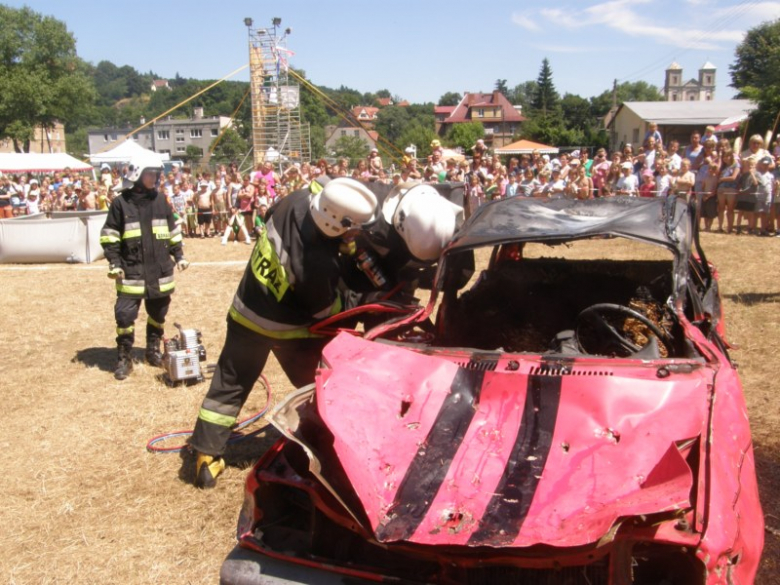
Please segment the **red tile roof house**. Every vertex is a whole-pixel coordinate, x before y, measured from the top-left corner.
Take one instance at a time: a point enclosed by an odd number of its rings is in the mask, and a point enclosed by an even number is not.
[[[453,124],[480,121],[485,129],[485,142],[488,147],[496,148],[511,143],[513,138],[519,131],[520,125],[525,119],[502,93],[495,91],[491,93],[465,93],[458,106],[438,106],[434,108],[436,123],[436,131],[438,135],[444,136]]]

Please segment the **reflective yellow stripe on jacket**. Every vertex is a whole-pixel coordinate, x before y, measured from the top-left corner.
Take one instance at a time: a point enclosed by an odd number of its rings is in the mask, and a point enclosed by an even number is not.
[[[100,241],[99,239],[101,245],[106,244],[119,243],[121,235],[119,231],[108,228],[102,228],[100,235]]]
[[[122,239],[140,238],[142,233],[141,230],[141,226],[140,222],[129,222],[124,225],[126,226],[122,235]]]
[[[279,323],[263,318],[252,311],[242,303],[240,299],[236,296],[229,310],[229,316],[235,321],[248,329],[265,336],[277,339],[295,339],[317,337],[322,336],[311,333],[308,326],[292,325]],[[339,296],[328,310],[328,316],[334,315],[342,311],[342,303]]]

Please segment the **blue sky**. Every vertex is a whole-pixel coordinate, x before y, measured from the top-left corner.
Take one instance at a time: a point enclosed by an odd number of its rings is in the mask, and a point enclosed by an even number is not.
[[[717,66],[717,99],[733,98],[728,69],[734,58],[734,50],[750,27],[780,17],[780,1],[696,0],[551,0],[547,2],[496,0],[489,2],[454,0],[398,0],[388,3],[342,0],[321,1],[283,0],[275,3],[243,0],[208,1],[204,0],[136,0],[129,2],[86,0],[5,0],[5,5],[26,6],[64,21],[76,37],[79,56],[95,64],[104,58],[118,65],[130,65],[143,72],[152,70],[164,77],[220,78],[249,61],[244,17],[252,17],[256,27],[269,25],[273,16],[282,18],[282,27],[292,27],[288,48],[294,52],[291,65],[304,70],[312,82],[330,87],[346,86],[364,92],[386,89],[414,103],[435,102],[447,91],[490,91],[500,77],[511,87],[537,77],[543,57],[549,58],[557,91],[589,97],[610,89],[613,81],[644,81],[662,87],[665,68],[674,60],[683,67],[685,78],[696,77],[698,68],[708,60]],[[234,78],[248,80],[247,70]]]

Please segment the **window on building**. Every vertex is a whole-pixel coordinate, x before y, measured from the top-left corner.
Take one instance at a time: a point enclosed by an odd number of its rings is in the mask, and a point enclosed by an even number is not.
[[[184,130],[182,129],[176,129],[176,131],[175,131],[177,135],[182,135],[184,134]]]
[[[183,136],[177,136],[176,138],[176,142],[178,143],[182,143],[185,142],[185,137]]]
[[[219,134],[219,129],[217,128],[212,128],[211,131],[211,136],[213,137],[217,137]]]
[[[355,137],[359,137],[360,135],[360,134],[359,130],[355,130],[354,129],[353,134]]]
[[[182,146],[177,146],[176,151],[178,153],[185,153],[186,151],[186,147]]]
[[[705,77],[705,81],[706,85],[712,85],[712,76],[710,75],[706,75]]]
[[[170,131],[168,130],[158,130],[157,133],[157,139],[162,140],[166,140],[170,139]]]
[[[171,153],[170,149],[162,149],[158,151],[160,152],[158,153],[165,154],[169,154]]]
[[[343,137],[347,136],[347,131],[345,130],[341,130],[341,136]]]
[[[201,138],[202,136],[202,129],[190,129],[190,137],[193,138]]]
[[[485,110],[480,108],[481,109],[477,109],[477,116],[480,117],[484,117],[485,113]]]
[[[632,144],[638,144],[639,142],[639,128],[634,128],[632,131]]]
[[[677,85],[679,82],[679,78],[676,76],[672,76],[672,82],[671,80],[672,85]]]

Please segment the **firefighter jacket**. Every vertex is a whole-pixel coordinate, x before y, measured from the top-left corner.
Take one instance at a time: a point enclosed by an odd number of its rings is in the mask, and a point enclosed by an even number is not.
[[[338,258],[340,239],[326,237],[317,228],[309,210],[310,192],[305,189],[294,192],[275,203],[267,213],[265,230],[259,236],[229,311],[229,317],[246,328],[266,336],[279,339],[291,339],[315,336],[309,332],[309,327],[317,321],[339,312],[343,308],[338,289],[340,274]]]
[[[173,272],[175,263],[183,258],[181,227],[175,223],[173,212],[165,197],[154,190],[150,191],[134,189],[126,189],[111,203],[105,223],[101,231],[100,243],[111,266],[123,268],[125,278],[116,280],[117,293],[121,296],[140,298],[156,298],[170,295],[175,287]]]

